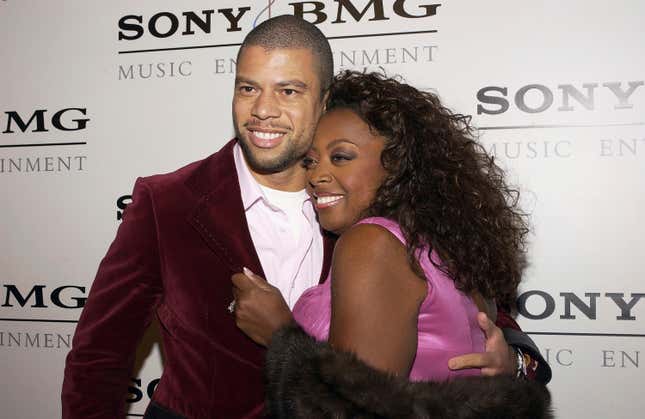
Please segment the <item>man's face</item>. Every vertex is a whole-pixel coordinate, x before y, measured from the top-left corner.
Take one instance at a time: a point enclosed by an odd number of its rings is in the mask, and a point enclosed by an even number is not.
[[[323,109],[320,94],[320,81],[316,69],[317,59],[309,49],[266,49],[260,46],[247,46],[242,51],[238,59],[233,104],[233,116],[236,133],[247,161],[252,170],[258,173],[276,173],[298,164],[310,146],[315,128]]]

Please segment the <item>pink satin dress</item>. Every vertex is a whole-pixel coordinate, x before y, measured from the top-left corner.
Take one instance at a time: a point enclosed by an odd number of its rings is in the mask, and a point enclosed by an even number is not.
[[[417,328],[418,335],[416,355],[408,378],[414,381],[428,380],[441,381],[463,376],[480,375],[480,369],[470,369],[458,371],[448,370],[448,360],[455,356],[473,352],[484,352],[485,337],[478,325],[476,317],[478,310],[473,300],[456,289],[453,281],[430,262],[427,251],[421,253],[420,264],[425,274],[427,282],[427,294],[420,307]],[[294,318],[308,334],[321,341],[328,340],[331,315],[331,279],[331,273],[322,284],[307,289],[296,303],[293,309]],[[383,217],[374,217],[361,220],[358,224],[375,224],[384,227],[405,244],[405,239],[397,223]]]

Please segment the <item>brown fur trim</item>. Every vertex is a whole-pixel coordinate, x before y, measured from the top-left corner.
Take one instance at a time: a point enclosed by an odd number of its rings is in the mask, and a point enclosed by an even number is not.
[[[549,391],[539,383],[507,377],[474,377],[442,382],[414,382],[373,369],[350,353],[334,350],[326,342],[317,342],[297,326],[289,326],[276,333],[268,350],[266,371],[267,383],[267,407],[269,415],[274,418],[366,418],[485,419],[552,419]]]

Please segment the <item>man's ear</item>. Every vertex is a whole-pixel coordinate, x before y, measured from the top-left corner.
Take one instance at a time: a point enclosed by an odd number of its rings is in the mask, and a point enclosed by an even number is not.
[[[323,115],[326,112],[327,108],[327,103],[329,96],[330,92],[329,89],[326,89],[326,90],[322,96],[321,100],[323,105],[322,110]]]

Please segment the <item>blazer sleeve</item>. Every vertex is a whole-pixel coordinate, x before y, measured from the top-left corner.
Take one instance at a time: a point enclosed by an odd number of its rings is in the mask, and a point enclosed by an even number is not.
[[[153,198],[146,180],[139,178],[134,186],[132,203],[126,208],[115,239],[100,265],[75,331],[71,350],[67,356],[62,389],[62,419],[99,418],[111,419],[125,417],[125,403],[128,384],[134,363],[137,344],[151,321],[155,306],[159,303],[162,293],[159,256]]]
[[[317,342],[296,325],[291,325],[281,329],[274,335],[268,348],[265,374],[267,383],[266,400],[267,414],[273,418],[395,418],[399,419],[412,418],[437,419],[441,418],[480,419],[548,419],[553,417],[549,391],[540,383],[506,376],[488,377],[469,377],[443,382],[415,382],[376,370],[363,363],[350,353],[332,349],[327,342]]]
[[[523,353],[528,355],[531,359],[530,364],[527,369],[527,378],[546,384],[552,379],[552,371],[549,365],[542,356],[537,346],[531,338],[525,333],[521,329],[515,320],[502,307],[498,307],[496,324],[503,332],[506,342],[510,345],[520,349]]]

